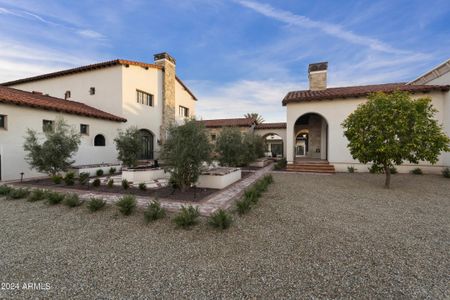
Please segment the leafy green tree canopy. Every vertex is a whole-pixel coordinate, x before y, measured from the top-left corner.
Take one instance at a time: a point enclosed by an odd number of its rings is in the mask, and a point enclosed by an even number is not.
[[[244,149],[243,150],[242,136],[239,128],[235,127],[224,127],[221,131],[216,140],[216,151],[219,155],[218,159],[220,164],[223,166],[230,166],[235,167],[240,165],[242,156]]]
[[[178,126],[172,126],[169,130],[168,138],[163,145],[161,157],[171,174],[170,180],[173,185],[184,190],[197,182],[204,162],[210,163],[212,147],[209,141],[207,132],[203,124],[192,119],[186,121],[184,125]]]
[[[65,122],[63,118],[60,118],[55,121],[53,125],[49,125],[44,128],[43,138],[40,138],[36,131],[29,129],[28,128],[23,147],[26,153],[26,161],[30,164],[31,168],[36,170],[53,176],[63,171],[66,171],[74,162],[71,158],[78,150],[80,143],[80,135],[75,128],[71,127]]]
[[[342,123],[344,134],[349,141],[348,146],[353,157],[363,163],[372,163],[375,169],[383,170],[386,176],[385,187],[390,188],[390,169],[396,165],[400,165],[405,161],[416,163],[420,161],[428,161],[434,164],[438,159],[439,154],[443,151],[449,151],[450,140],[441,127],[434,118],[436,111],[433,107],[429,98],[411,99],[410,95],[405,92],[397,91],[389,94],[381,93],[370,94],[366,103],[362,104]]]
[[[137,165],[139,154],[141,147],[141,135],[137,127],[133,126],[126,129],[125,131],[121,130],[118,131],[118,136],[114,140],[118,154],[118,160],[122,161],[122,163],[128,167],[134,167]]]

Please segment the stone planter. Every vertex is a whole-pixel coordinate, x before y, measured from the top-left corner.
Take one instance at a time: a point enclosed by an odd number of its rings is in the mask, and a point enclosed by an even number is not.
[[[213,168],[204,172],[200,175],[197,183],[197,187],[202,188],[222,189],[240,180],[241,178],[241,169],[237,168],[216,167],[218,168]]]
[[[261,158],[249,164],[250,167],[259,167],[261,168],[266,166],[270,164],[271,163],[271,159],[267,158]]]
[[[110,168],[113,167],[116,169],[116,173],[120,172],[121,168],[122,168],[120,164],[98,164],[94,165],[84,165],[76,166],[70,169],[69,171],[74,172],[77,177],[81,173],[89,173],[90,176],[96,176],[96,174],[97,170],[102,169],[105,175],[108,175],[109,173]]]
[[[167,178],[171,175],[169,173],[165,173],[164,169],[158,168],[136,168],[132,169],[123,169],[122,172],[122,180],[125,179],[129,182],[138,183],[145,183],[150,182],[157,179]]]

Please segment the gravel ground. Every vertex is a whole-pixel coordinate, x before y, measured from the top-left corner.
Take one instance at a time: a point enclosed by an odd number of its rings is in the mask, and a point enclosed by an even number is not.
[[[330,176],[291,174],[274,174],[275,182],[254,210],[244,217],[235,216],[236,221],[228,231],[219,232],[208,227],[204,222],[188,231],[175,229],[169,218],[146,226],[140,211],[129,217],[118,216],[114,207],[92,214],[84,207],[70,209],[64,206],[48,207],[43,202],[29,203],[23,200],[0,200],[0,282],[29,283],[50,283],[50,290],[0,290],[0,298],[57,298],[61,299],[114,298],[328,298],[349,298],[408,299],[415,298],[450,299],[450,180],[437,176],[394,175],[391,191],[383,189],[383,176],[367,174],[339,174]]]

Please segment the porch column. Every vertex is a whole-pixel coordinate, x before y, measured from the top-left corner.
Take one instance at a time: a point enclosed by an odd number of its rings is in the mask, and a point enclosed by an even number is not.
[[[326,122],[322,117],[321,122],[321,159],[327,159],[327,124]]]
[[[287,163],[289,164],[293,164],[294,162],[294,138],[295,140],[294,133],[294,124],[296,123],[289,122],[289,118],[287,121],[286,136],[286,140],[285,147]]]

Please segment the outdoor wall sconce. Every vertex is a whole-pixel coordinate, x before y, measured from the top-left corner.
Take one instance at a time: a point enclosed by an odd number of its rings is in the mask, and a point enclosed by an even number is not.
[[[20,173],[21,177],[21,182],[23,182],[23,180],[24,172],[22,172]]]

